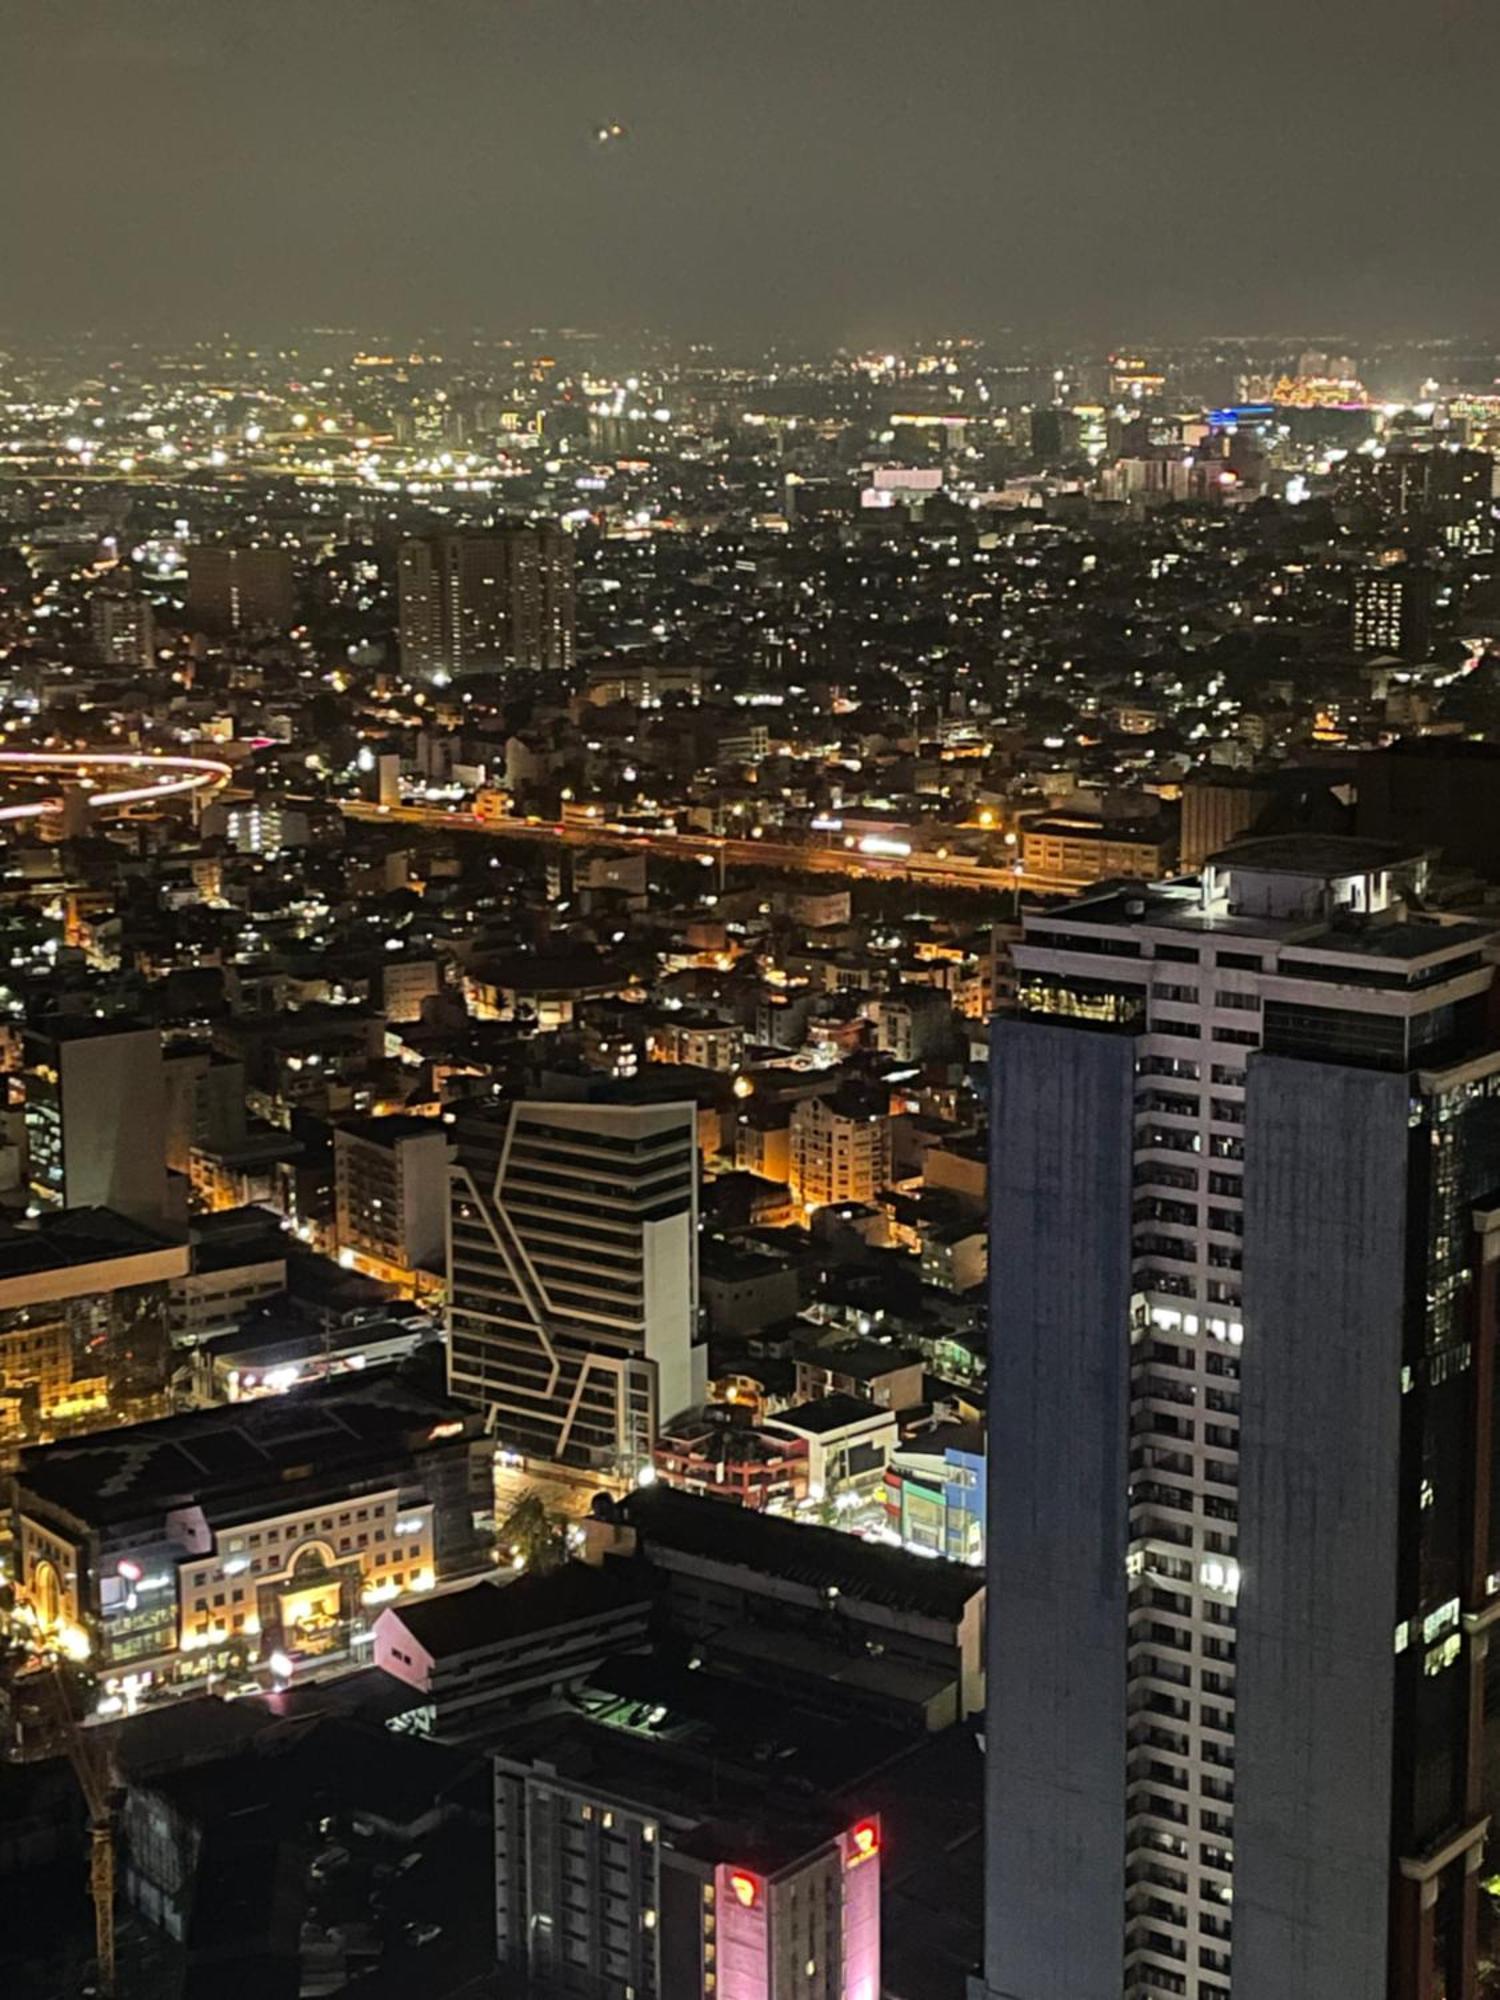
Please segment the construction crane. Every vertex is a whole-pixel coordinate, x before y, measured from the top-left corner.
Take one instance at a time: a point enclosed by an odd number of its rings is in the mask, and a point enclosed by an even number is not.
[[[117,1787],[111,1757],[98,1733],[85,1730],[76,1712],[61,1662],[56,1662],[39,1677],[46,1689],[45,1701],[86,1805],[90,1844],[90,1890],[94,1908],[97,1973],[96,1990],[101,2000],[113,2000],[116,1993],[115,1912],[115,1806]]]

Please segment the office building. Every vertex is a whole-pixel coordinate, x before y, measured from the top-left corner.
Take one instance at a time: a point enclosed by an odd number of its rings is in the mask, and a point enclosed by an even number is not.
[[[494,1117],[477,1116],[458,1126],[449,1241],[450,1388],[454,1396],[488,1409],[498,1444],[529,1457],[589,1472],[632,1476],[648,1465],[663,1420],[703,1400],[706,1363],[698,1338],[696,1109],[691,1103],[520,1102]]]
[[[400,647],[407,673],[432,678],[505,667],[567,671],[574,660],[574,575],[572,543],[566,533],[552,524],[541,524],[472,533],[442,534],[408,540],[402,544],[399,573]]]
[[[157,1029],[88,1016],[54,1015],[25,1034],[23,1051],[25,1116],[32,1194],[44,1206],[109,1208],[148,1225],[160,1223],[166,1210],[166,1097],[161,1036]]]
[[[484,1506],[490,1459],[477,1418],[456,1409],[407,1370],[366,1369],[279,1396],[203,1410],[23,1451],[16,1479],[17,1578],[20,1594],[42,1628],[92,1664],[106,1688],[130,1675],[137,1687],[285,1654],[294,1662],[344,1652],[370,1625],[372,1609],[475,1564],[474,1514]]]
[[[418,1270],[439,1270],[444,1256],[448,1202],[448,1128],[431,1118],[395,1116],[360,1120],[334,1129],[334,1154],[336,1225],[340,1255],[348,1262],[374,1267],[374,1275],[408,1282]]]
[[[1018,1017],[995,1023],[991,1215],[995,1274],[988,1547],[999,1617],[989,1637],[987,1940],[982,2000],[1309,1999],[1336,1992],[1410,2000],[1472,2000],[1483,1791],[1484,1659],[1500,1586],[1490,1547],[1488,1416],[1494,1331],[1494,1210],[1485,1204],[1500,1179],[1500,1057],[1487,1036],[1493,934],[1480,924],[1421,913],[1426,863],[1417,851],[1345,836],[1248,841],[1210,860],[1199,881],[1104,892],[1027,917],[1017,949]]]
[[[219,634],[288,628],[295,623],[297,612],[294,578],[290,554],[283,549],[201,545],[188,549],[185,618],[191,628]]]

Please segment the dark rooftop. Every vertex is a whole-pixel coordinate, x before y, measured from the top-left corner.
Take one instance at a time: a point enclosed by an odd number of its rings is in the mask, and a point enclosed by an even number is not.
[[[483,1581],[466,1588],[409,1602],[382,1615],[398,1621],[434,1659],[459,1654],[651,1601],[647,1580],[630,1566],[621,1564],[598,1567],[570,1562],[551,1572],[528,1573],[507,1584]]]
[[[1208,865],[1217,868],[1243,868],[1296,875],[1331,876],[1398,869],[1415,865],[1425,857],[1423,848],[1351,835],[1293,833],[1240,841],[1209,857]]]
[[[439,1118],[398,1115],[372,1116],[341,1121],[338,1128],[354,1137],[385,1146],[392,1146],[403,1140],[446,1135],[446,1129]]]
[[[832,1529],[767,1515],[679,1492],[659,1483],[631,1494],[620,1504],[623,1517],[637,1530],[649,1554],[652,1545],[826,1592],[831,1588],[850,1598],[954,1622],[983,1587],[982,1572],[939,1559],[924,1558]]]
[[[93,1014],[77,1014],[58,1012],[44,1016],[27,1030],[58,1043],[102,1039],[150,1030],[151,1024],[139,1019],[125,1016],[99,1017]]]
[[[149,1255],[174,1247],[171,1239],[112,1210],[100,1207],[64,1209],[41,1217],[34,1226],[7,1228],[0,1232],[0,1281],[67,1269],[123,1257]]]
[[[810,1400],[781,1411],[771,1421],[771,1427],[782,1426],[815,1436],[826,1435],[872,1418],[890,1417],[891,1411],[873,1401],[840,1392]]]
[[[897,1369],[919,1365],[921,1358],[917,1353],[874,1341],[849,1343],[833,1347],[800,1346],[795,1357],[801,1365],[825,1370],[830,1374],[867,1382]]]
[[[282,1506],[308,1503],[324,1491],[348,1493],[350,1480],[393,1468],[437,1426],[463,1415],[397,1366],[351,1373],[261,1400],[194,1411],[150,1422],[28,1448],[22,1452],[17,1482],[23,1496],[55,1504],[98,1527],[197,1501],[213,1520],[230,1521],[275,1497]]]

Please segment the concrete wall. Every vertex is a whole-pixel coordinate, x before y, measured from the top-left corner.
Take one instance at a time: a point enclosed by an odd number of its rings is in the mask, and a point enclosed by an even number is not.
[[[1285,2000],[1384,1994],[1386,1975],[1400,1385],[1408,1131],[1407,1078],[1260,1055],[1251,1059],[1247,1083],[1244,1342],[1242,1353],[1240,1598],[1238,1627],[1235,1990]]]
[[[437,1124],[431,1133],[400,1140],[398,1155],[402,1205],[402,1233],[409,1263],[414,1267],[440,1267],[445,1253],[448,1199],[448,1171],[450,1152],[445,1128]]]
[[[166,1214],[166,1108],[161,1035],[153,1028],[64,1043],[61,1056],[61,1114],[63,1133],[64,1195],[66,1206],[107,1206],[149,1226],[161,1226]]]
[[[1119,2000],[1123,1985],[1125,1786],[1126,1782],[1127,1470],[1132,1142],[1135,1043],[1132,1038],[998,1019],[992,1033],[992,1315],[989,1438],[989,1596],[985,1994],[995,2000]]]

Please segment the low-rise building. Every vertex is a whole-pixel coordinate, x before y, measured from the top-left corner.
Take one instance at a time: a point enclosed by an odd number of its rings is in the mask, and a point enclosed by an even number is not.
[[[173,1347],[192,1347],[232,1328],[260,1302],[284,1292],[287,1284],[287,1239],[277,1219],[262,1207],[205,1214],[195,1219],[190,1231],[189,1270],[172,1281],[170,1292],[170,1326]]]
[[[984,1575],[972,1568],[883,1546],[841,1531],[677,1492],[660,1482],[627,1496],[612,1519],[585,1522],[585,1555],[596,1561],[636,1552],[658,1573],[664,1625],[688,1641],[708,1666],[796,1697],[812,1691],[825,1707],[831,1696],[850,1711],[893,1721],[905,1729],[941,1730],[983,1706]]]
[[[374,1665],[427,1698],[412,1726],[446,1740],[460,1740],[499,1707],[561,1690],[582,1679],[609,1655],[645,1645],[651,1614],[650,1578],[634,1565],[591,1566],[569,1562],[550,1572],[524,1575],[510,1583],[479,1582],[468,1588],[391,1606],[379,1614],[374,1631]]]
[[[856,1340],[837,1346],[823,1347],[796,1355],[796,1397],[803,1402],[834,1395],[865,1399],[883,1408],[895,1411],[911,1408],[923,1400],[923,1364],[920,1354],[872,1340]]]
[[[983,1425],[977,1423],[942,1424],[897,1446],[885,1474],[885,1505],[890,1526],[904,1545],[962,1563],[983,1564],[985,1544],[985,1461]]]
[[[101,1422],[112,1408],[118,1416],[165,1389],[169,1371],[169,1297],[188,1269],[188,1248],[105,1209],[71,1209],[42,1217],[38,1225],[0,1233],[0,1439],[31,1441],[78,1423]]]
[[[767,1248],[751,1244],[735,1244],[709,1238],[700,1250],[700,1295],[714,1335],[734,1335],[750,1332],[794,1316],[801,1303],[801,1280],[796,1263]]]
[[[368,1628],[372,1606],[424,1589],[476,1560],[475,1514],[487,1503],[490,1455],[475,1415],[458,1410],[408,1370],[368,1370],[276,1398],[190,1413],[23,1451],[16,1479],[17,1580],[22,1601],[39,1629],[91,1664],[108,1691],[128,1678],[137,1686],[279,1655],[295,1661],[345,1651]]]
[[[807,1496],[809,1452],[805,1439],[782,1436],[753,1424],[749,1409],[723,1404],[677,1419],[662,1433],[655,1451],[657,1478],[680,1490],[761,1510],[774,1505],[790,1505]]]
[[[1060,882],[1081,884],[1118,878],[1159,879],[1171,866],[1174,844],[1169,828],[1155,824],[1141,825],[1060,813],[1042,815],[1025,824],[1021,837],[1022,866],[1028,874],[1050,877]]]
[[[806,1452],[806,1493],[813,1500],[835,1499],[842,1495],[871,1495],[880,1491],[887,1463],[900,1435],[892,1411],[858,1397],[837,1393],[781,1411],[766,1427],[768,1436],[802,1443]]]

